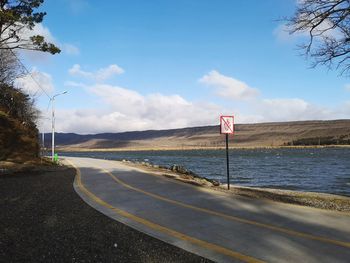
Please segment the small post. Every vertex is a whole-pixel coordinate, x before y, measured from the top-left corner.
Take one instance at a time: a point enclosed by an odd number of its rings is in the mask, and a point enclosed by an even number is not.
[[[57,165],[58,163],[58,155],[56,152],[54,155],[54,161]]]
[[[52,140],[51,153],[52,151],[51,156],[52,162],[54,162],[55,145],[55,115],[54,102],[55,96],[53,96],[51,100],[52,106]]]

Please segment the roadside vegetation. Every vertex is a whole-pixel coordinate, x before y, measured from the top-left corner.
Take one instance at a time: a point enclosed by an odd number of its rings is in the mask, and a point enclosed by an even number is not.
[[[287,143],[285,143],[285,146],[335,146],[350,145],[350,134],[347,135],[333,136],[318,137],[314,137],[297,139]]]
[[[34,12],[43,2],[43,0],[31,0],[23,1],[1,0],[0,3],[0,161],[8,160],[6,161],[22,162],[34,159],[38,157],[39,153],[38,131],[36,123],[39,116],[39,112],[35,107],[33,99],[21,89],[14,87],[15,80],[21,77],[28,72],[21,62],[17,50],[28,50],[46,52],[53,54],[59,53],[60,49],[53,44],[46,42],[44,37],[40,35],[31,34],[36,24],[41,23],[46,13],[42,12]]]

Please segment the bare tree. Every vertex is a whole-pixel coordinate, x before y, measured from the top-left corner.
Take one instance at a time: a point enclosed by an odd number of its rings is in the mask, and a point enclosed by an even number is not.
[[[14,88],[6,84],[0,83],[0,111],[4,112],[9,116],[19,121],[24,125],[28,127],[36,127],[36,121],[39,115],[39,111],[35,108],[34,101],[30,96],[19,89]]]
[[[350,0],[299,0],[297,9],[293,17],[289,19],[287,25],[291,34],[304,33],[308,34],[309,38],[309,42],[300,46],[304,50],[305,54],[313,60],[312,66],[325,65],[331,69],[335,68],[340,71],[341,74],[349,75],[350,71]]]
[[[24,75],[24,71],[22,66],[19,62],[15,54],[12,50],[2,49],[0,49],[0,83],[6,84],[8,85],[12,85],[15,79]]]

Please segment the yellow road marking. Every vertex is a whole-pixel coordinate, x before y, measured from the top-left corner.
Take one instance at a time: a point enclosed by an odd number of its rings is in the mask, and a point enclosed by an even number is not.
[[[166,234],[188,242],[219,253],[245,262],[252,263],[264,263],[264,261],[242,254],[220,246],[198,239],[189,236],[171,229],[170,229],[129,213],[123,210],[119,209],[104,201],[95,195],[86,188],[83,184],[81,180],[81,173],[79,168],[75,166],[73,162],[69,160],[67,160],[76,170],[76,182],[78,187],[81,191],[95,202],[111,210],[117,214],[124,217],[144,225],[155,230],[162,232]],[[109,173],[106,169],[101,169]]]
[[[163,179],[164,180],[184,186],[193,188],[198,190],[198,186],[190,184],[180,180],[178,180],[174,178],[172,179],[164,176],[156,172],[148,171],[141,168],[126,164],[120,161],[114,161],[116,162],[123,166],[125,166],[134,170],[154,177]],[[282,203],[287,206],[296,207],[299,209],[309,210],[313,211],[322,212],[328,212],[327,210],[320,208],[291,203],[280,202],[278,203]],[[338,214],[342,216],[350,217],[350,213],[348,211],[344,211],[332,210],[332,214]],[[212,193],[218,194],[218,193],[227,195],[230,193],[225,193],[212,189],[208,189],[206,188],[205,190]],[[279,201],[276,201],[268,199],[264,199],[264,202],[275,204]],[[251,198],[243,196],[239,196],[239,198],[250,199],[252,199]]]
[[[214,211],[199,207],[198,207],[177,201],[155,194],[148,192],[130,185],[118,178],[109,171],[105,169],[100,167],[103,171],[107,173],[113,180],[126,187],[133,190],[144,194],[160,200],[180,206],[188,208],[206,213],[224,218],[228,220],[234,221],[261,227],[265,228],[284,233],[290,235],[323,242],[348,248],[350,248],[350,243],[327,238],[320,236],[316,236],[309,234],[280,227],[268,224],[258,222],[238,217],[229,215]]]

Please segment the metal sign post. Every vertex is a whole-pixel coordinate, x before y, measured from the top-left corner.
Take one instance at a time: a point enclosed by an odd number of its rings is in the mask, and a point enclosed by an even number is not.
[[[234,116],[221,116],[220,119],[220,132],[221,134],[225,134],[226,138],[226,153],[227,171],[227,182],[228,190],[230,189],[230,185],[229,166],[229,148],[228,143],[229,145],[228,135],[230,134],[234,134]]]
[[[230,188],[230,184],[229,169],[229,154],[228,139],[228,135],[226,132],[225,136],[226,134],[226,153],[227,169],[227,185],[229,191]]]

